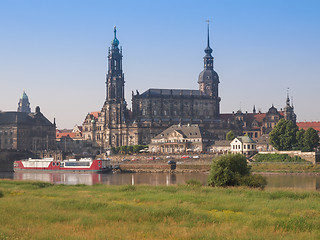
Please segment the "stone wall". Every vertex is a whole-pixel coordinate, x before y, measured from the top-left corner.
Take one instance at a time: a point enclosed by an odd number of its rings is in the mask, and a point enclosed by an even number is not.
[[[320,162],[320,152],[310,152],[292,151],[274,151],[272,152],[259,152],[259,154],[276,154],[274,153],[281,154],[287,154],[292,157],[295,156],[301,157],[301,158],[314,164],[319,164]]]

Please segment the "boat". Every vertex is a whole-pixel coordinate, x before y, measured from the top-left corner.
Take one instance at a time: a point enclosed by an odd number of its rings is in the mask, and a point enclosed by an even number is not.
[[[28,159],[14,161],[14,171],[32,170],[43,171],[69,171],[80,172],[84,171],[99,172],[107,172],[112,170],[112,167],[110,163],[110,159],[106,159],[108,160],[98,158],[93,160],[92,158],[80,158],[79,160],[75,159],[61,160],[54,160],[53,158],[33,159],[30,158]]]

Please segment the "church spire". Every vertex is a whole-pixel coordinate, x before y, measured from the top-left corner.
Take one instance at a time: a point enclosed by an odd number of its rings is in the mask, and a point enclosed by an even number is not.
[[[290,106],[290,102],[289,93],[289,88],[287,88],[287,94],[286,105],[289,106]]]
[[[114,26],[114,39],[112,41],[112,48],[118,48],[119,42],[119,41],[116,36],[116,31],[117,33],[116,26]]]
[[[205,50],[204,50],[206,54],[206,56],[211,56],[212,58],[211,54],[213,51],[210,47],[209,31],[209,20],[205,21],[207,22],[207,46]]]
[[[207,70],[213,70],[213,59],[214,59],[212,55],[211,55],[213,51],[210,46],[209,31],[209,20],[207,20],[207,46],[204,51],[207,54],[204,57],[204,69]]]

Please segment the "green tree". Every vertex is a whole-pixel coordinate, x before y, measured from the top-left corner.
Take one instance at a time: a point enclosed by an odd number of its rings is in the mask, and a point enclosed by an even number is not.
[[[224,155],[213,161],[210,172],[208,180],[208,185],[213,186],[232,186],[239,185],[241,176],[249,175],[250,171],[250,167],[247,164],[246,157],[240,154],[236,154],[234,155],[230,154],[228,155]]]
[[[319,136],[316,130],[312,128],[310,128],[305,131],[303,141],[303,146],[302,150],[305,151],[314,151],[319,145]]]
[[[296,136],[296,143],[297,141],[296,147],[297,149],[302,150],[304,146],[304,138],[305,130],[303,129],[299,129],[301,130],[297,131]]]
[[[226,140],[232,141],[235,137],[235,135],[233,131],[231,129],[226,135]]]
[[[293,122],[289,120],[281,119],[270,133],[269,136],[272,146],[278,150],[291,150],[297,145],[297,141],[296,134],[298,131],[298,127]]]

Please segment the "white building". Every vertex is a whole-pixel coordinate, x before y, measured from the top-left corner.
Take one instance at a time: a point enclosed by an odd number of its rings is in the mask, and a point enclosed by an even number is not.
[[[256,142],[248,136],[238,136],[230,143],[231,147],[231,153],[237,154],[235,153],[250,155],[257,153],[256,144]]]

